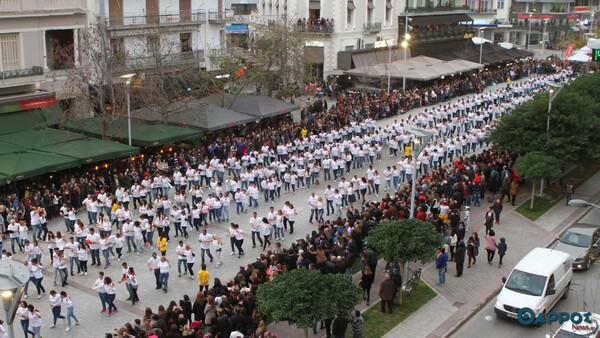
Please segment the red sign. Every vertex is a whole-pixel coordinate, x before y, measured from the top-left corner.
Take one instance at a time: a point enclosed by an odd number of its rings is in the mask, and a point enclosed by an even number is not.
[[[590,11],[590,8],[587,6],[574,6],[574,12],[581,12]]]
[[[565,53],[565,57],[564,62],[566,63],[574,48],[574,44],[570,44],[567,49]]]
[[[19,102],[19,105],[22,110],[28,110],[57,105],[58,102],[55,97],[56,96],[47,96],[49,97],[38,98]]]
[[[517,16],[518,19],[533,19],[550,20],[554,18],[554,15],[550,14],[538,14],[522,13],[518,13]],[[577,14],[567,14],[566,17],[568,19],[579,19],[581,15]],[[561,17],[560,15],[559,18]]]

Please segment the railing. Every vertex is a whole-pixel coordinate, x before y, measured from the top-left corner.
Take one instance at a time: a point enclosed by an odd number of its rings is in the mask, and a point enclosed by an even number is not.
[[[161,12],[158,14],[134,13],[126,13],[121,17],[111,17],[107,18],[109,26],[129,26],[146,25],[169,24],[176,24],[189,22],[198,23],[206,22],[206,12],[202,10],[196,11]]]
[[[497,13],[497,9],[487,8],[479,10],[480,9],[473,8],[471,8],[469,9],[470,13],[479,14],[495,14]]]
[[[472,28],[468,27],[452,25],[453,26],[445,25],[436,25],[432,27],[437,29],[420,29],[417,26],[411,33],[411,40],[418,41],[423,41],[445,39],[443,40],[458,39],[463,39],[472,37],[476,36],[475,32]]]
[[[319,34],[330,34],[334,32],[334,19],[308,19],[310,20],[303,19],[299,19],[296,23],[296,30],[300,32],[314,33]]]
[[[406,7],[405,10],[406,13],[413,13],[430,12],[434,12],[457,11],[470,11],[470,8],[467,6],[434,6],[432,2],[431,4],[423,7]]]
[[[139,70],[140,69],[149,69],[157,67],[170,67],[176,65],[186,65],[203,62],[205,59],[203,50],[196,51],[177,53],[160,56],[125,57],[118,68]]]
[[[230,9],[226,10],[220,11],[216,9],[209,9],[208,14],[208,21],[211,23],[221,23],[226,21],[230,21],[234,19],[234,11]]]
[[[10,70],[4,71],[0,71],[0,79],[4,80],[5,79],[19,78],[23,77],[36,76],[44,75],[44,67],[34,66],[33,67],[24,69]]]
[[[382,27],[382,23],[380,22],[376,22],[372,23],[368,23],[364,24],[364,32],[367,33],[376,33],[380,32]]]

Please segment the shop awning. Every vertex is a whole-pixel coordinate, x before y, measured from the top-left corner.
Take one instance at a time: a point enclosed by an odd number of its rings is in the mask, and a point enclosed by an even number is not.
[[[246,24],[232,24],[226,26],[226,33],[231,34],[246,34],[249,32],[248,27]]]
[[[1,142],[0,140],[0,155],[26,150],[26,149],[20,146],[13,144],[5,142]]]
[[[172,112],[167,115],[167,122],[172,125],[185,126],[200,128],[205,130],[214,131],[245,124],[256,121],[256,117],[231,110],[199,100],[195,100],[190,102],[172,104],[168,109]],[[132,116],[138,119],[152,121],[162,121],[163,117],[159,110],[155,108],[144,108],[132,112]]]
[[[0,142],[8,143],[23,147],[25,149],[35,149],[39,147],[44,147],[75,140],[85,138],[85,136],[83,135],[63,130],[48,128],[36,128],[34,129],[30,129],[8,134],[0,135]]]
[[[365,66],[356,68],[345,72],[345,74],[366,76],[367,77],[377,77],[386,76],[389,70],[390,77],[397,78],[405,78],[418,81],[426,81],[446,76],[474,70],[483,67],[483,65],[465,60],[454,60],[446,61],[425,56],[419,56],[405,60],[401,60],[395,61],[390,64],[384,63],[371,66]]]
[[[289,103],[285,101],[262,95],[236,95],[225,93],[218,94],[214,94],[200,100],[202,101],[229,109],[241,113],[252,116],[256,118],[268,118],[289,113],[300,108],[299,106]]]
[[[138,119],[131,119],[132,137],[132,144],[136,146],[141,146],[145,147],[162,145],[175,142],[193,139],[199,137],[204,133],[201,130],[161,124],[154,124]],[[98,138],[102,138],[102,127],[106,121],[101,116],[74,121],[64,124],[65,128],[90,136]],[[127,118],[119,116],[112,119],[112,121],[108,121],[105,134],[107,139],[117,141],[124,143],[128,143],[128,123]]]
[[[129,156],[139,153],[139,148],[130,146],[115,142],[107,141],[91,138],[85,138],[65,142],[53,145],[42,147],[37,147],[36,150],[44,152],[57,154],[78,159],[80,163],[91,163]]]
[[[0,174],[7,181],[16,181],[50,172],[58,171],[78,166],[80,162],[76,158],[50,153],[32,150],[17,152],[0,155]]]

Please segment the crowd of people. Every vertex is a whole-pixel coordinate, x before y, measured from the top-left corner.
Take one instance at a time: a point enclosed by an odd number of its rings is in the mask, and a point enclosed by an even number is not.
[[[486,93],[477,93],[450,104],[429,107],[422,112],[378,128],[373,119],[400,113],[398,93],[390,95],[360,93],[339,95],[335,105],[328,109],[326,101],[319,100],[311,105],[305,125],[258,133],[252,141],[239,138],[216,142],[204,152],[197,149],[168,152],[133,161],[107,175],[91,173],[64,182],[58,186],[51,184],[28,190],[24,196],[7,195],[2,212],[3,229],[11,239],[11,251],[4,249],[2,259],[16,259],[17,249],[24,254],[39,298],[45,295],[42,272],[44,251],[39,243],[48,242],[48,264],[63,287],[68,286],[68,275],[88,273],[88,256],[92,258],[92,266],[107,268],[115,258],[120,261],[133,254],[149,254],[156,247],[160,253],[152,253],[147,267],[155,273],[157,289],[167,292],[171,265],[166,245],[172,238],[181,238],[175,252],[179,276],[187,275],[194,280],[195,246],[200,246],[201,267],[197,274],[199,290],[193,303],[189,296],[154,313],[148,308],[144,319],[124,326],[119,333],[134,336],[160,336],[169,332],[187,336],[232,337],[236,335],[272,336],[256,307],[255,293],[257,286],[290,269],[301,268],[319,269],[325,273],[351,273],[355,261],[360,259],[365,301],[369,302],[372,277],[376,272],[377,260],[372,250],[362,245],[370,229],[385,219],[402,219],[414,214],[416,218],[431,221],[437,231],[445,233],[451,261],[469,231],[469,206],[479,207],[483,198],[501,203],[505,196],[514,197],[512,185],[519,182],[518,174],[511,169],[516,156],[505,151],[485,150],[485,137],[497,119],[543,90],[546,79],[564,81],[572,75],[571,70],[558,67],[558,77],[542,75]],[[228,234],[232,255],[244,256],[245,228],[255,248],[257,240],[263,251],[254,263],[244,265],[231,281],[224,284],[216,277],[211,283],[206,260],[214,261],[211,249],[215,250],[216,266],[222,264],[223,239],[210,234],[207,224],[229,222],[230,207],[234,202],[237,214],[251,213],[247,224],[230,223]],[[101,312],[111,316],[117,309],[114,304],[117,284],[125,283],[130,301],[137,302],[137,271],[123,262],[121,278],[114,280],[101,271],[94,285],[102,304]],[[326,187],[324,195],[311,194],[307,201],[310,211],[309,222],[318,222],[318,230],[286,245],[285,234],[293,235],[298,213],[290,200],[275,208],[299,189],[309,189],[315,185]],[[328,333],[338,334],[350,324],[355,333],[363,328],[358,316],[348,319],[342,314],[321,323]],[[421,127],[435,136],[416,159],[412,151],[413,136],[405,128],[409,125]],[[64,218],[65,232],[48,230],[47,222],[52,217]],[[380,172],[375,168],[384,156],[395,157],[398,162]],[[391,263],[386,281],[393,280],[398,289],[398,267]],[[252,211],[263,201],[272,205],[265,216]],[[198,233],[198,245],[187,243],[193,228]],[[418,174],[416,192],[409,191],[415,168]],[[33,322],[38,323],[34,309],[25,315]],[[495,222],[500,222],[501,207],[494,212]],[[417,199],[415,211],[410,209],[411,198]],[[58,309],[54,319],[61,318],[59,302],[55,299]],[[345,116],[344,121],[333,123],[335,116]],[[78,212],[81,205],[85,210],[85,218]]]
[[[296,26],[297,31],[301,32],[324,33],[333,33],[334,27],[334,18],[327,18],[329,19],[323,18],[314,17],[316,18],[312,18],[306,19],[307,18],[298,19]]]

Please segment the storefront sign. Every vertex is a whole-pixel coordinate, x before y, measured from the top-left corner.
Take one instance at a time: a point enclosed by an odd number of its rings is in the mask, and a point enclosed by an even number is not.
[[[577,14],[557,15],[556,16],[552,14],[543,14],[523,13],[518,13],[517,16],[518,19],[533,19],[550,20],[555,18],[560,19],[564,18],[569,19],[579,19],[581,15]]]
[[[28,110],[52,106],[56,105],[58,102],[53,94],[52,96],[49,96],[16,102],[8,103],[0,105],[0,113],[9,113],[24,110]]]

